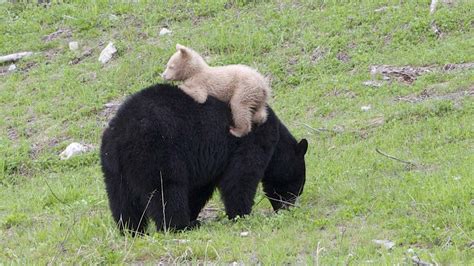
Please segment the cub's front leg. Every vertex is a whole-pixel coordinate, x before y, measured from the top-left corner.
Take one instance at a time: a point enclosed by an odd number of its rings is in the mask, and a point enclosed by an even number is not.
[[[201,104],[202,104],[205,102],[206,102],[208,94],[206,90],[201,88],[198,86],[190,86],[184,83],[178,86],[181,90],[191,97],[197,102]]]

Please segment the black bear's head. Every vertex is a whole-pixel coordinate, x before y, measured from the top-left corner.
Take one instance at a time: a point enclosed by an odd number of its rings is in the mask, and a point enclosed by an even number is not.
[[[303,191],[306,173],[304,157],[308,148],[308,143],[305,138],[298,143],[295,141],[284,143],[279,143],[267,168],[263,180],[263,189],[272,206],[275,211],[293,206]]]

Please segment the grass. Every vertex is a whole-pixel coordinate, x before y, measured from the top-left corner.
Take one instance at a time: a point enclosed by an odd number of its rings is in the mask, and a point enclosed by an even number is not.
[[[275,264],[410,264],[413,254],[432,264],[474,264],[472,248],[474,224],[474,102],[472,96],[455,92],[473,91],[474,73],[472,69],[422,75],[414,83],[386,82],[379,89],[366,86],[362,83],[373,78],[368,68],[375,64],[425,66],[452,63],[474,62],[473,2],[460,0],[451,5],[440,4],[434,15],[429,15],[429,1],[196,1],[123,3],[107,1],[54,3],[47,7],[30,4],[0,3],[0,55],[29,50],[39,53],[17,63],[18,70],[0,77],[0,261],[23,264],[66,263],[118,263],[197,262],[226,263],[236,262]],[[311,144],[307,157],[307,185],[297,208],[274,215],[262,192],[257,193],[253,215],[235,222],[227,221],[217,194],[209,204],[218,211],[207,210],[203,226],[197,230],[176,234],[155,232],[151,227],[149,236],[136,238],[120,236],[111,218],[99,164],[98,150],[61,162],[58,154],[72,141],[98,145],[107,119],[104,115],[104,103],[121,99],[153,83],[162,82],[159,75],[177,43],[188,45],[205,54],[213,65],[240,63],[248,64],[271,76],[274,93],[273,108],[298,138],[307,138]],[[97,60],[99,53],[110,40],[118,47],[118,55],[104,67]],[[398,97],[416,97],[426,90],[440,96],[454,93],[459,97],[430,97],[414,102],[400,101]],[[391,251],[375,245],[372,239],[389,239],[397,244]],[[376,148],[395,157],[416,163],[415,168],[377,154]],[[71,31],[47,42],[41,38],[61,28]],[[76,64],[68,63],[87,50],[93,54]],[[79,52],[68,51],[68,41],[79,41]],[[166,37],[157,35],[164,25],[174,32]],[[430,29],[433,19],[443,34],[439,37]],[[372,106],[368,112],[360,111],[365,104]],[[246,238],[239,235],[242,231],[250,232]],[[386,5],[385,11],[374,11]]]

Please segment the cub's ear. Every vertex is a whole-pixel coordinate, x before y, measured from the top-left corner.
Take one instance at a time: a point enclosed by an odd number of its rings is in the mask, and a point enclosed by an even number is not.
[[[181,54],[185,56],[189,54],[189,52],[188,48],[182,45],[178,44],[176,44],[176,50],[180,52],[181,52]]]
[[[302,139],[297,145],[296,148],[296,152],[299,156],[300,155],[304,156],[306,154],[308,147],[308,143],[306,139]]]

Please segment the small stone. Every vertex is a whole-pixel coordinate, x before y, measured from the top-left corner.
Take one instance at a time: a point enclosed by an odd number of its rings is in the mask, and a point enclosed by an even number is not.
[[[167,35],[172,33],[172,31],[166,28],[162,28],[159,33],[159,36],[162,36]]]
[[[17,68],[15,64],[11,64],[8,68],[8,71],[11,72],[16,70]]]
[[[112,14],[109,15],[109,20],[114,21],[118,20],[118,17],[116,15]]]
[[[371,105],[366,105],[368,106],[362,106],[361,109],[363,111],[367,111],[371,110]]]
[[[246,237],[250,234],[249,233],[248,231],[243,231],[245,232],[241,232],[240,235],[242,237]]]
[[[69,48],[71,51],[75,51],[79,49],[79,45],[78,42],[74,41],[73,42],[69,42]]]
[[[173,241],[179,244],[185,244],[190,242],[190,240],[186,239],[173,239]]]
[[[104,64],[111,60],[113,56],[117,51],[117,50],[113,43],[111,42],[109,42],[109,43],[102,51],[100,55],[98,60],[102,63]]]
[[[393,248],[395,245],[395,243],[389,240],[373,240],[374,243],[378,245],[382,246],[389,250]]]
[[[79,143],[74,142],[70,144],[69,144],[63,152],[61,152],[60,157],[62,160],[66,160],[78,154],[80,154],[88,151],[92,148],[91,147],[87,145],[83,145]]]
[[[376,12],[383,12],[387,10],[389,8],[386,6],[373,10]]]
[[[369,80],[371,81],[367,81],[363,82],[363,85],[373,87],[380,87],[384,84],[382,83],[377,81]]]
[[[456,181],[462,180],[461,179],[461,177],[459,176],[455,176],[452,178]]]
[[[109,108],[113,108],[120,105],[120,103],[118,102],[111,102],[104,104],[104,107]]]
[[[412,254],[414,254],[414,250],[411,248],[410,247],[407,251],[407,253]]]

